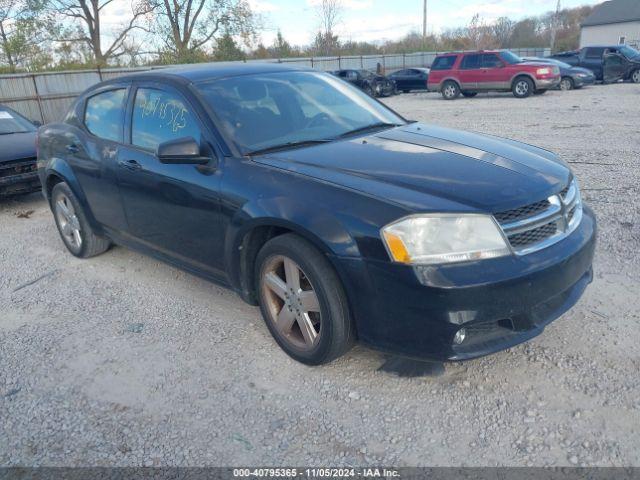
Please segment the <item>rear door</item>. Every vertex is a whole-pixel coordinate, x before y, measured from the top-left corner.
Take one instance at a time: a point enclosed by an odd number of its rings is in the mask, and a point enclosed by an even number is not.
[[[462,90],[474,90],[487,88],[481,80],[484,78],[481,69],[481,54],[466,54],[460,63],[459,72],[459,79]]]
[[[427,83],[428,77],[426,71],[422,70],[415,69],[411,69],[410,72],[412,72],[411,77],[411,83],[413,89],[425,89]]]
[[[194,109],[194,102],[190,102],[178,90],[163,84],[147,83],[136,83],[132,89],[127,115],[126,139],[128,144],[120,150],[118,157],[118,181],[121,190],[129,228],[129,235],[138,242],[182,263],[188,263],[197,269],[223,279],[223,237],[219,198],[219,186],[220,174],[218,163],[221,157],[213,136],[203,121],[203,115]],[[201,155],[212,158],[208,165],[161,164],[157,156],[157,148],[161,143],[191,136],[200,144]]]
[[[92,93],[83,103],[80,114],[79,129],[74,128],[61,139],[62,154],[74,171],[94,217],[102,225],[115,230],[125,230],[127,225],[116,177],[117,157],[123,145],[125,109],[130,87],[130,83],[120,83],[107,86]]]

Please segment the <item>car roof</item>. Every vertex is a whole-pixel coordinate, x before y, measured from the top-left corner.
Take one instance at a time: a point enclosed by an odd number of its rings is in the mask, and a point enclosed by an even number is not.
[[[228,62],[216,62],[214,63],[193,64],[161,68],[131,74],[118,78],[122,79],[125,78],[129,79],[133,78],[156,79],[166,78],[181,79],[194,83],[203,81],[236,76],[281,72],[306,71],[313,71],[309,68],[295,66],[282,63],[268,62],[250,62],[246,63]]]
[[[497,49],[495,50],[486,50],[464,51],[453,51],[445,53],[439,54],[437,54],[438,58],[439,56],[460,55],[478,54],[487,53],[498,53],[503,52],[508,50],[501,49]]]

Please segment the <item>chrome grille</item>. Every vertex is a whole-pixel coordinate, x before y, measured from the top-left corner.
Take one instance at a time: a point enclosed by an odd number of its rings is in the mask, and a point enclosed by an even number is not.
[[[575,229],[582,219],[582,207],[577,184],[574,180],[565,188],[561,192],[546,199],[529,205],[508,211],[495,213],[494,216],[500,225],[514,252],[519,255],[531,253],[551,245],[566,237]]]

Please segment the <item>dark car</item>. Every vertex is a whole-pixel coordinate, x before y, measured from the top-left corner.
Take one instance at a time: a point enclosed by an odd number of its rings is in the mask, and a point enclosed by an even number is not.
[[[591,70],[584,68],[572,66],[556,59],[548,58],[528,57],[523,60],[538,63],[543,63],[558,66],[560,70],[561,80],[558,88],[562,90],[569,90],[582,88],[583,86],[595,84],[595,75]]]
[[[429,72],[429,68],[410,68],[397,71],[390,74],[387,78],[395,82],[397,89],[405,93],[408,93],[413,90],[427,90],[427,85]]]
[[[36,170],[36,135],[37,127],[30,121],[15,111],[5,106],[0,106],[0,197],[3,197],[32,192],[40,190],[41,185]]]
[[[621,80],[631,81],[635,83],[640,83],[640,52],[632,47],[625,45],[597,45],[595,46],[588,46],[576,51],[561,52],[553,55],[551,57],[574,66],[577,66],[586,68],[594,72],[597,80],[610,83]]]
[[[364,69],[359,70],[351,69],[346,69],[332,72],[338,77],[356,86],[369,95],[375,97],[387,97],[396,94],[396,86],[393,81],[383,76]]]
[[[366,94],[328,74],[276,64],[200,65],[141,73],[100,83],[79,96],[63,121],[41,128],[39,138],[39,175],[64,244],[73,255],[85,258],[104,252],[113,243],[126,245],[236,290],[247,303],[259,304],[267,325],[278,344],[294,359],[310,364],[323,364],[345,353],[355,340],[383,351],[419,358],[463,360],[505,349],[540,334],[545,326],[573,306],[591,281],[596,229],[594,214],[581,200],[578,184],[567,164],[546,150],[505,139],[410,122]]]

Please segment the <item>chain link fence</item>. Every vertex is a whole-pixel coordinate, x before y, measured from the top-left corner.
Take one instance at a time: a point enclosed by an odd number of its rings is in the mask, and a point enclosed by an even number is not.
[[[166,67],[118,68],[25,74],[0,75],[0,103],[12,108],[30,119],[44,123],[60,120],[78,94],[98,82],[137,72]],[[260,60],[251,60],[247,62],[274,62],[291,64],[326,71],[333,71],[343,69],[362,69],[375,70],[380,67],[385,74],[405,68],[430,66],[438,52],[419,52],[407,54],[347,56],[295,58]],[[551,51],[547,48],[524,48],[511,50],[521,56],[549,56]]]

